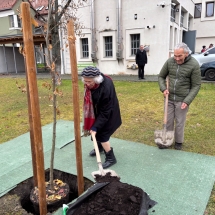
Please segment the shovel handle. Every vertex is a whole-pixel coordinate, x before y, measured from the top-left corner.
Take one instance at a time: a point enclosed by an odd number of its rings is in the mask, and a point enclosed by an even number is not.
[[[95,135],[93,132],[91,135],[93,140],[94,146],[95,151],[98,164],[99,163],[101,163],[101,159],[98,147],[97,142],[95,136]]]
[[[166,94],[165,100],[164,113],[164,127],[166,127],[167,119],[168,104],[168,98],[169,94]],[[168,91],[169,89],[169,78],[167,75],[166,80],[166,85]]]

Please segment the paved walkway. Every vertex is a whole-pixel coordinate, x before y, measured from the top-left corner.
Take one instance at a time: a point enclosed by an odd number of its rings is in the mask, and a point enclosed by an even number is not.
[[[141,82],[157,82],[158,80],[158,75],[145,75],[145,79],[141,80],[139,80],[137,75],[108,75],[115,81],[124,81]],[[17,78],[15,77],[25,78],[25,73],[6,73],[4,74],[0,73],[0,78]],[[37,73],[37,77],[40,78],[50,78],[50,74],[48,73]],[[62,74],[61,77],[63,79],[71,79],[71,74]],[[202,78],[202,82],[207,83],[215,83],[214,81],[208,81],[204,79],[206,78]],[[81,77],[79,73],[79,75],[79,80]]]
[[[138,80],[138,76],[136,75],[109,75],[113,80],[122,81],[156,81],[158,80],[158,76],[156,75],[147,75],[146,74],[145,79]],[[0,78],[12,78],[21,77],[25,78],[25,73],[10,73],[6,74],[6,73],[4,74],[0,74]],[[50,78],[50,74],[48,73],[37,73],[37,77],[40,78]],[[71,79],[71,74],[65,74],[61,75],[62,80],[63,79]],[[80,74],[79,77],[80,78],[81,78]]]

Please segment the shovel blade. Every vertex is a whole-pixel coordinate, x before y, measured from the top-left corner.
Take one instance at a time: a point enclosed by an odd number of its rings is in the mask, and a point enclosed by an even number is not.
[[[97,175],[105,176],[107,173],[111,174],[109,175],[113,177],[114,176],[115,176],[119,178],[119,177],[116,172],[112,170],[106,169],[107,170],[103,170],[102,172],[98,170],[99,171],[95,171],[90,174],[94,177],[92,178],[96,178],[96,174]]]
[[[158,146],[161,145],[165,147],[169,147],[173,144],[174,136],[174,131],[166,131],[162,130],[158,130],[154,132],[155,142]]]

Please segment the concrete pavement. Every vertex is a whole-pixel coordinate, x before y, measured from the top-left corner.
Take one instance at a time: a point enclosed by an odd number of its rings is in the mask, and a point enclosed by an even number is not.
[[[141,79],[141,80],[138,79],[138,75],[128,75],[124,74],[126,75],[108,75],[115,81],[123,81],[140,82],[157,82],[158,80],[158,75],[145,75],[145,79]],[[0,73],[0,78],[25,78],[25,73]],[[37,73],[37,78],[42,79],[50,78],[50,74],[48,73]],[[61,74],[61,79],[71,79],[71,74]],[[214,81],[208,81],[204,79],[206,78],[202,78],[202,82],[205,83],[215,83]],[[79,75],[79,80],[81,77],[79,73]]]

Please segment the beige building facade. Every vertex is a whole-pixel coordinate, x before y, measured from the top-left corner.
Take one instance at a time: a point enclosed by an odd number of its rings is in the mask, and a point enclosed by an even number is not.
[[[146,45],[148,59],[148,63],[145,67],[145,75],[155,75],[159,73],[161,68],[166,60],[173,55],[173,50],[175,45],[183,40],[184,33],[193,30],[194,12],[195,3],[191,0],[168,0],[164,1],[154,0],[107,0],[88,0],[83,8],[78,9],[78,16],[85,27],[82,31],[83,37],[77,37],[76,44],[78,66],[80,70],[86,65],[96,65],[104,74],[126,74],[137,75],[137,69],[135,59],[135,53],[141,44]],[[65,73],[71,73],[69,51],[67,50],[64,54]]]
[[[193,28],[196,29],[197,32],[196,37],[196,52],[200,52],[202,48],[203,44],[204,45],[208,48],[211,43],[215,45],[215,12],[214,14],[215,1],[205,0],[195,0],[195,10],[194,17]]]

